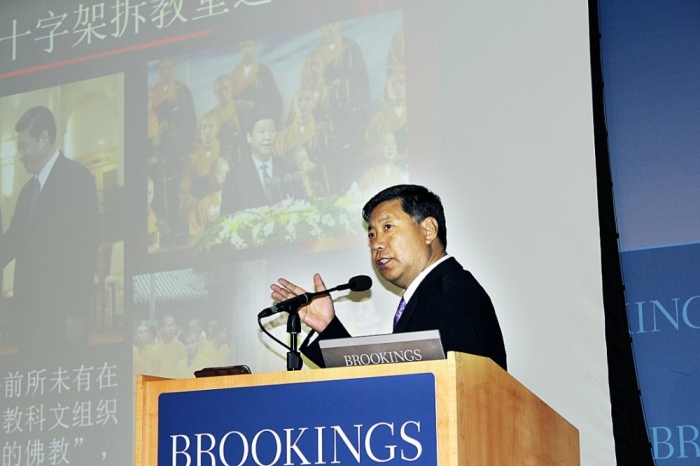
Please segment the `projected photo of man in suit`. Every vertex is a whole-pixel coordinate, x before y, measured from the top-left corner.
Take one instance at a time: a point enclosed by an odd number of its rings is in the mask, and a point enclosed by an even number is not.
[[[274,118],[267,110],[254,113],[250,118],[246,132],[246,139],[250,147],[250,153],[232,167],[226,178],[223,186],[220,214],[224,215],[246,209],[275,204],[288,196],[295,197],[294,191],[294,174],[297,169],[296,164],[289,159],[273,154],[277,132]],[[301,195],[303,186],[296,190]]]
[[[99,226],[99,212],[95,182],[89,170],[79,163],[69,159],[56,148],[56,124],[53,113],[46,107],[38,106],[29,109],[21,116],[15,126],[19,159],[32,177],[21,189],[10,225],[0,245],[0,267],[5,268],[14,258],[15,262],[11,319],[14,339],[19,344],[20,352],[34,354],[52,354],[69,344],[73,345],[87,343],[92,289],[96,266]]]
[[[446,252],[447,238],[444,211],[439,197],[424,187],[415,185],[397,185],[381,191],[365,204],[361,215],[368,224],[368,237],[372,261],[378,273],[386,280],[404,291],[394,318],[393,334],[439,329],[444,351],[456,351],[488,357],[506,369],[506,352],[500,327],[491,299],[474,277]],[[333,301],[327,295],[313,300],[298,311],[302,320],[313,329],[300,348],[303,354],[316,364],[325,367],[319,345],[320,340],[349,337],[348,332],[336,315]],[[272,297],[277,300],[286,300],[306,291],[282,277],[278,284],[271,284]],[[325,290],[326,286],[319,274],[314,274],[314,284],[317,291]]]

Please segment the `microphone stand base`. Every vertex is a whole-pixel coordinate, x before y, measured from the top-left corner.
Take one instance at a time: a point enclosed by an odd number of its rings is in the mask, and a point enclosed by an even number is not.
[[[303,365],[303,361],[300,352],[291,352],[291,351],[287,353],[287,371],[296,371],[301,370]]]

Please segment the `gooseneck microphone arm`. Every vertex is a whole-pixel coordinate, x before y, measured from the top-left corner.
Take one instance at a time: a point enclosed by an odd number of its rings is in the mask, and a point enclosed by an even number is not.
[[[352,291],[365,291],[371,288],[372,282],[371,278],[367,276],[361,275],[352,278],[346,283],[333,288],[317,292],[307,292],[278,303],[263,310],[258,314],[259,318],[269,317],[280,312],[294,312],[303,305],[309,302],[316,297],[330,294],[331,292],[349,289]]]
[[[276,304],[261,311],[258,315],[258,323],[263,332],[281,345],[288,349],[287,356],[287,371],[301,370],[303,363],[300,352],[298,350],[298,336],[301,331],[301,319],[297,311],[300,307],[309,302],[316,297],[330,294],[331,292],[348,289],[352,291],[365,291],[370,289],[372,284],[371,278],[367,276],[362,275],[353,277],[346,283],[330,289],[317,292],[307,292]],[[287,331],[290,335],[290,345],[285,344],[268,332],[263,325],[261,319],[278,313],[283,311],[288,312]]]

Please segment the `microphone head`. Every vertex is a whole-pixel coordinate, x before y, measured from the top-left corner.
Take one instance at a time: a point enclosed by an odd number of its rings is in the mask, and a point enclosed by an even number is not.
[[[348,282],[351,291],[357,291],[362,292],[370,289],[372,285],[372,279],[368,276],[364,275],[360,275],[351,278]]]
[[[288,173],[286,174],[285,174],[283,178],[285,183],[291,183],[293,179],[293,178],[292,174]]]

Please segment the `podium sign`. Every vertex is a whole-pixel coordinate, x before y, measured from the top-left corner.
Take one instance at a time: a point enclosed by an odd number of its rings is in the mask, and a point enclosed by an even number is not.
[[[158,466],[261,465],[306,464],[362,465],[379,464],[396,465],[437,464],[436,378],[432,372],[363,378],[230,388],[192,392],[163,393],[159,396],[158,453]]]

